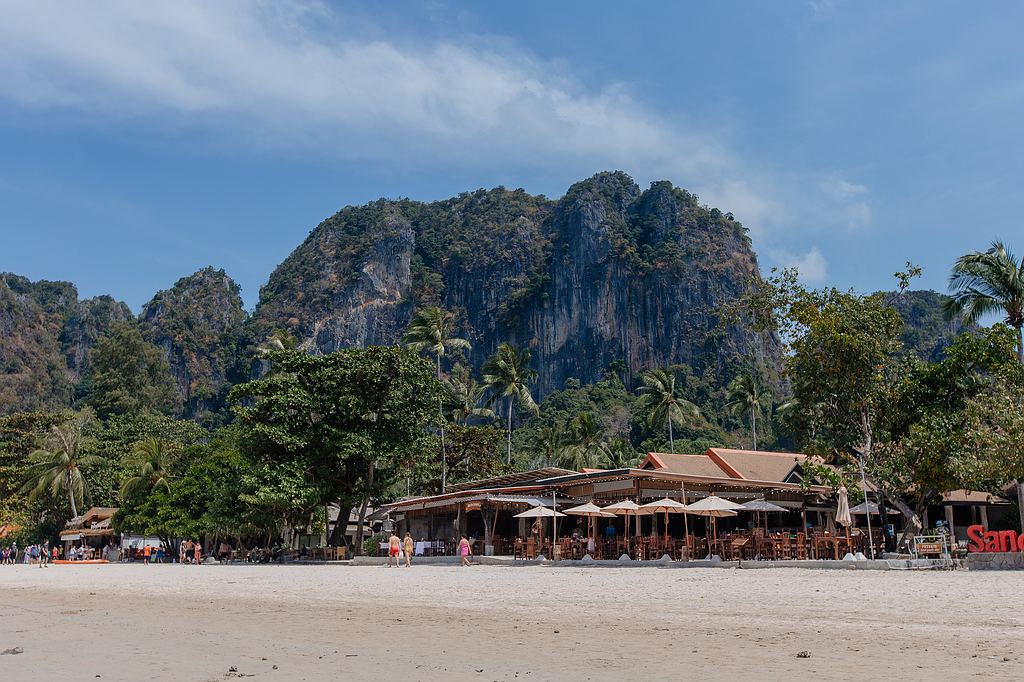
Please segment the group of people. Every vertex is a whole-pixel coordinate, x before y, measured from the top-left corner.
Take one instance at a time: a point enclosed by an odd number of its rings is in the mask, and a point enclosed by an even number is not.
[[[410,532],[406,532],[404,540],[400,539],[393,531],[388,540],[389,547],[387,561],[387,567],[391,567],[393,562],[396,567],[400,566],[403,556],[407,567],[411,567],[411,560],[416,548]],[[458,547],[458,554],[460,558],[460,566],[469,566],[472,558],[472,549],[471,544],[465,535],[462,535]]]
[[[203,550],[202,543],[189,539],[184,539],[179,546],[179,563],[186,564],[201,564],[203,556]]]
[[[12,565],[17,563],[20,555],[23,563],[46,568],[50,562],[59,558],[61,550],[56,546],[51,548],[48,540],[40,544],[29,545],[21,552],[16,542],[12,542],[10,546],[3,548],[0,552],[0,563],[7,565]]]

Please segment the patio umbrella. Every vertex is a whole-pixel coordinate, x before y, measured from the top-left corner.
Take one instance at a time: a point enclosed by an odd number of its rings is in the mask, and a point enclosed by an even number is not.
[[[567,515],[565,514],[545,507],[537,506],[519,514],[514,515],[514,518],[527,518],[550,517],[563,517]]]
[[[651,514],[664,513],[665,517],[665,541],[667,547],[668,541],[668,513],[684,513],[688,510],[686,505],[668,497],[642,505],[640,508],[642,512]]]
[[[625,516],[626,520],[626,531],[625,536],[628,543],[628,523],[629,515],[632,514],[638,521],[638,517],[641,507],[631,500],[625,500],[620,502],[609,505],[603,508],[602,511]]]
[[[850,541],[850,526],[853,522],[852,516],[850,510],[848,496],[848,491],[842,484],[837,491],[837,509],[835,517],[835,522],[844,527],[845,531],[848,549],[852,552]]]
[[[713,541],[717,541],[717,528],[714,519],[725,517],[736,516],[738,510],[743,510],[742,506],[738,504],[712,494],[692,504],[687,505],[686,512],[709,517],[712,521],[713,533]]]
[[[849,511],[851,515],[879,515],[879,508],[876,502],[866,502],[852,507]],[[887,509],[887,513],[892,514],[898,513],[896,510]]]
[[[605,512],[595,504],[588,502],[565,510],[565,514],[584,516],[588,517],[588,525],[590,525],[590,537],[593,537],[593,519],[598,518],[615,518],[615,513]]]
[[[765,529],[767,532],[767,513],[772,512],[788,512],[789,510],[780,506],[769,502],[765,499],[754,499],[740,505],[743,510],[755,512],[763,515],[763,519],[765,523]]]

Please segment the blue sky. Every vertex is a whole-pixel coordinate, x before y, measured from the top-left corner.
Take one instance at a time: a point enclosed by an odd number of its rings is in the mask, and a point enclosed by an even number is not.
[[[508,3],[128,2],[59,3],[0,1],[0,270],[75,282],[84,297],[108,292],[137,309],[157,291],[207,264],[225,268],[240,284],[249,307],[272,269],[324,218],[344,206],[384,196],[431,200],[498,184],[559,197],[571,183],[606,168],[626,170],[642,185],[663,178],[696,192],[704,202],[732,212],[750,228],[763,267],[797,264],[808,282],[869,290],[892,286],[892,274],[909,259],[925,267],[921,285],[943,290],[950,263],[962,252],[984,248],[997,236],[1024,250],[1020,220],[1024,174],[1024,42],[1018,40],[1024,5],[1008,3],[898,2],[674,2],[643,8],[620,2]]]

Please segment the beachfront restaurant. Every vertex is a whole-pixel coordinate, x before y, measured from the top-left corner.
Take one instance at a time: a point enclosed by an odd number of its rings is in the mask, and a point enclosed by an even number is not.
[[[608,470],[590,469],[581,471],[547,468],[454,485],[441,495],[404,499],[386,506],[399,534],[411,533],[418,554],[452,555],[462,534],[472,541],[474,553],[504,555],[530,560],[541,555],[551,558],[619,559],[623,554],[635,559],[658,559],[666,555],[676,560],[717,555],[725,559],[841,558],[847,552],[868,551],[868,532],[836,525],[837,500],[831,488],[803,480],[806,455],[713,448],[699,454],[650,453],[638,467]],[[871,531],[876,547],[881,547],[881,533],[877,528]]]
[[[112,525],[112,520],[119,508],[92,507],[84,513],[68,522],[60,533],[60,538],[64,546],[64,555],[67,556],[72,546],[88,547],[98,554],[104,545],[112,541],[116,535]]]

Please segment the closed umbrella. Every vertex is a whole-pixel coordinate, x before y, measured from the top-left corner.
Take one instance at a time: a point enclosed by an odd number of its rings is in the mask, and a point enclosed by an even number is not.
[[[712,494],[703,499],[691,504],[687,505],[686,512],[709,517],[712,521],[713,535],[712,543],[717,542],[717,528],[714,520],[718,518],[725,517],[736,516],[738,510],[742,510],[742,506],[738,504]]]
[[[853,522],[851,511],[848,498],[848,492],[845,486],[840,486],[837,492],[837,509],[835,517],[836,523],[848,528]]]
[[[668,497],[645,504],[640,507],[643,513],[649,513],[653,514],[662,513],[665,515],[665,542],[667,548],[668,540],[668,514],[673,513],[684,513],[688,510],[686,505]]]
[[[835,522],[844,527],[845,531],[848,551],[853,552],[850,539],[850,526],[853,522],[852,516],[850,510],[848,496],[848,492],[845,486],[841,485],[837,492],[837,509],[835,517]]]

